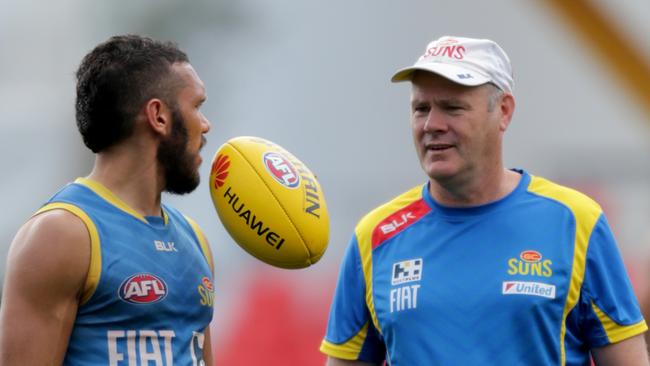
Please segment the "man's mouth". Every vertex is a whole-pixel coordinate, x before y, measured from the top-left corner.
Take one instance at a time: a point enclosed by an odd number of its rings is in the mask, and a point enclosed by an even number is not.
[[[426,149],[432,151],[441,151],[449,149],[454,147],[455,146],[451,144],[441,143],[430,143],[425,145]]]

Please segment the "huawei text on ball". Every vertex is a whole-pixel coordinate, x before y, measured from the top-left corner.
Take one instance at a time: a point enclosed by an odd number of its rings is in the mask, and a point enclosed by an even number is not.
[[[263,221],[256,216],[250,209],[246,208],[246,205],[242,202],[238,204],[240,197],[235,193],[231,191],[230,185],[225,191],[223,197],[227,199],[230,206],[239,217],[246,221],[248,227],[255,232],[259,236],[265,236],[266,242],[277,250],[279,250],[285,241],[285,239],[275,232],[271,231],[269,227],[264,225]]]

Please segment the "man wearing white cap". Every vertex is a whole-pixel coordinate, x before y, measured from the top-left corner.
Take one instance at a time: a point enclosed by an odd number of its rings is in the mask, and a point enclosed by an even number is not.
[[[510,61],[504,51],[492,40],[444,37],[430,43],[415,65],[397,71],[392,82],[411,81],[411,124],[416,152],[429,181],[402,194],[367,214],[358,224],[344,258],[321,351],[328,355],[328,365],[379,365],[385,361],[390,365],[590,365],[592,356],[597,365],[649,365],[642,333],[647,330],[606,218],[598,204],[581,193],[520,170],[504,169],[502,157],[502,140],[515,108]]]

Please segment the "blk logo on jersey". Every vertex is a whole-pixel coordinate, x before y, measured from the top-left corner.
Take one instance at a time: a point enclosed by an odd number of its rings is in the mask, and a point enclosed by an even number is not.
[[[409,212],[404,213],[400,216],[380,226],[382,233],[388,234],[397,230],[404,225],[417,219],[416,215],[409,211]]]
[[[556,295],[556,289],[555,285],[551,285],[549,284],[536,282],[514,281],[504,281],[502,288],[502,295],[521,295],[538,296],[547,298],[554,299]]]
[[[178,252],[173,241],[169,241],[165,242],[165,241],[154,240],[154,246],[157,251],[170,252]]]
[[[297,170],[289,160],[278,152],[266,152],[263,157],[263,162],[268,171],[275,180],[286,187],[293,189],[299,186],[300,182],[300,176]]]
[[[373,249],[390,239],[418,221],[420,219],[429,213],[431,209],[423,199],[419,199],[394,212],[385,218],[373,229],[372,236],[372,247]]]
[[[391,280],[391,284],[394,285],[415,281],[420,281],[422,274],[423,262],[422,258],[413,259],[399,262],[393,264],[393,267]]]
[[[130,276],[123,282],[119,289],[119,297],[125,301],[134,304],[148,304],[155,303],[162,300],[167,294],[167,285],[161,278],[149,273],[141,273]]]

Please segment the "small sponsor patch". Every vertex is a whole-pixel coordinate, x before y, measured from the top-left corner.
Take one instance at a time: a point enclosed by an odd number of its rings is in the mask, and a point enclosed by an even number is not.
[[[555,285],[551,285],[549,284],[536,282],[518,281],[504,281],[502,288],[502,294],[507,295],[523,295],[538,296],[547,298],[554,299],[556,295],[556,289]]]
[[[392,285],[396,285],[408,282],[417,281],[421,280],[423,266],[423,262],[422,258],[413,259],[399,262],[393,264],[393,268],[391,282]]]

